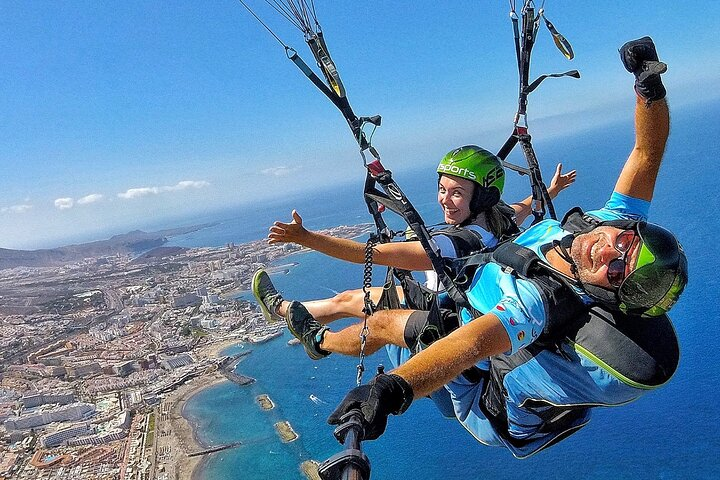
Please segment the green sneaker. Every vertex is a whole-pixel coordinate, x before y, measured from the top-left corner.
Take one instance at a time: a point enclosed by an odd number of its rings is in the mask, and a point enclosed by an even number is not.
[[[323,337],[328,327],[317,322],[314,318],[300,302],[292,301],[288,307],[285,319],[291,334],[301,341],[309,357],[314,360],[318,360],[327,356],[331,353],[320,348]]]
[[[283,319],[277,312],[283,300],[282,296],[275,288],[268,274],[262,269],[256,271],[252,279],[252,292],[256,299],[267,322],[271,323],[279,321]]]

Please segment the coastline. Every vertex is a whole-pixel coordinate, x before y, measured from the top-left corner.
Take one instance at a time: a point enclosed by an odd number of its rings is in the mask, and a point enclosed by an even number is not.
[[[205,358],[216,358],[222,356],[222,352],[230,347],[243,343],[246,343],[236,338],[222,340],[213,343],[209,345],[203,346],[198,353],[198,357]]]
[[[210,447],[201,442],[197,435],[197,427],[185,414],[185,406],[192,397],[204,390],[224,382],[228,382],[227,378],[217,371],[207,375],[196,378],[167,395],[163,402],[171,405],[165,421],[169,423],[169,435],[164,443],[171,448],[172,456],[166,464],[168,478],[183,480],[201,480],[202,466],[207,459],[207,455],[190,457],[186,455]],[[198,357],[211,358],[220,356],[225,349],[242,342],[237,339],[229,339],[213,343],[202,348],[198,353]]]
[[[184,414],[185,405],[195,395],[201,391],[228,380],[225,377],[216,372],[204,377],[196,379],[181,387],[166,398],[165,402],[173,402],[168,417],[170,425],[168,443],[173,453],[168,470],[174,470],[174,475],[169,475],[169,478],[175,478],[181,480],[196,478],[195,473],[197,466],[203,461],[203,456],[188,457],[189,453],[201,450],[208,447],[200,442],[195,432],[196,428]]]
[[[204,467],[210,459],[210,455],[199,455],[190,457],[186,455],[211,447],[202,442],[197,434],[198,426],[186,415],[185,407],[191,398],[206,389],[224,382],[230,382],[227,378],[218,372],[214,372],[205,376],[197,378],[168,394],[165,401],[171,404],[170,429],[169,441],[172,442],[174,454],[168,461],[174,465],[166,465],[167,478],[178,480],[203,480]],[[245,343],[238,338],[230,338],[199,347],[195,352],[198,359],[207,359],[221,357],[224,351],[233,346]],[[270,267],[274,273],[287,273],[289,269],[300,263],[292,260],[292,256],[306,254],[312,250],[302,249],[284,256],[282,264]],[[300,437],[292,428],[289,423],[285,422],[288,426],[281,429],[275,426],[282,442],[291,442]],[[310,478],[317,478],[317,474],[313,475],[313,465],[316,472],[317,467],[308,462],[299,469]],[[224,297],[237,296],[239,291],[223,293]]]

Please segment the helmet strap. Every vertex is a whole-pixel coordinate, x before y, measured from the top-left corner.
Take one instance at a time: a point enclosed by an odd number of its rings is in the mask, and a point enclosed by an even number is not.
[[[559,240],[553,240],[553,246],[555,250],[562,259],[570,264],[571,272],[574,278],[579,281],[577,265],[572,258],[570,254],[570,248],[575,236],[568,235]]]

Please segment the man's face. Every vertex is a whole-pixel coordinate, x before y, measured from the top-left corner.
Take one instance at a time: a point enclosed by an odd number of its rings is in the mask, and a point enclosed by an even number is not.
[[[608,279],[608,266],[612,260],[623,257],[626,263],[623,278],[631,272],[636,264],[640,249],[640,238],[635,234],[629,247],[623,245],[623,239],[617,237],[625,231],[616,227],[600,226],[587,233],[579,235],[572,243],[570,254],[576,265],[581,282],[607,288],[615,288]]]

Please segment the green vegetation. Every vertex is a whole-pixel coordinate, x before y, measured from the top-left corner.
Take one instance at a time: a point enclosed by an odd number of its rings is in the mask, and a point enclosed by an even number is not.
[[[205,336],[209,335],[209,333],[203,329],[198,327],[192,327],[191,326],[190,331],[193,337],[205,337]]]
[[[146,448],[152,448],[154,440],[155,426],[155,413],[151,412],[149,415],[146,436]]]
[[[105,305],[104,295],[99,290],[89,295],[67,294],[61,297],[51,300],[41,306],[47,310],[52,311],[54,310],[61,313],[65,313],[86,308],[104,309]]]

